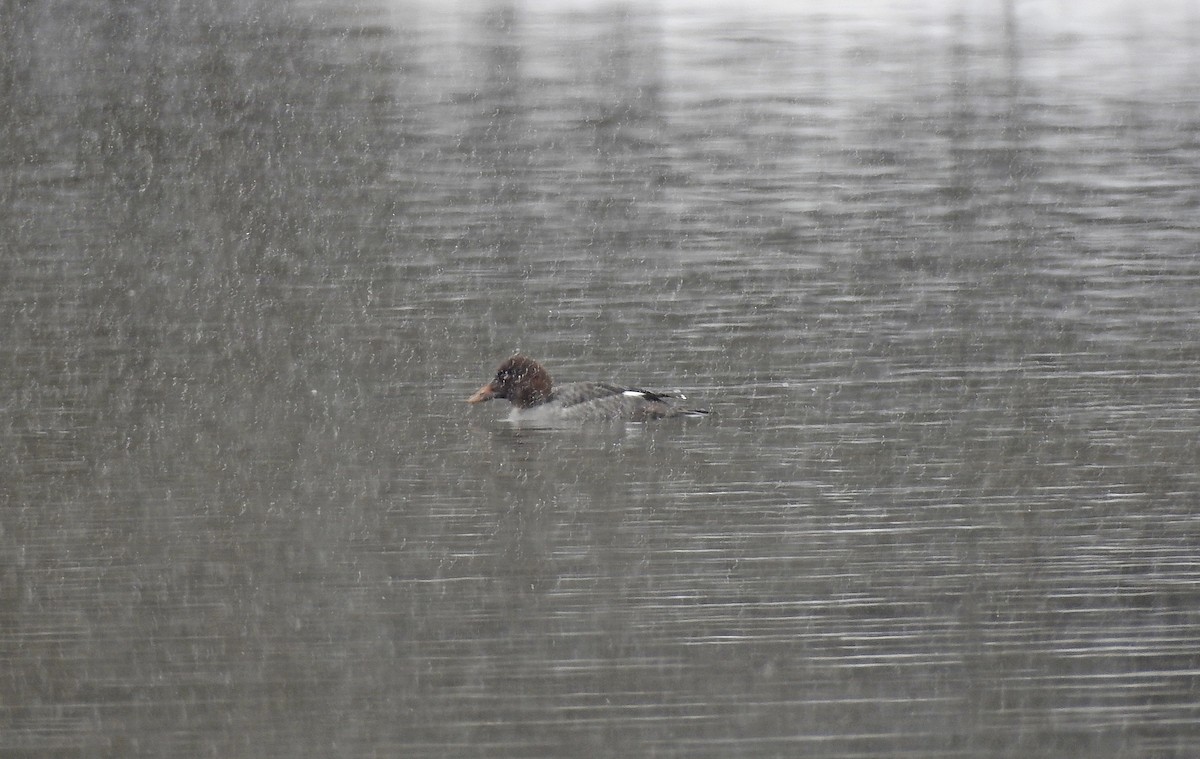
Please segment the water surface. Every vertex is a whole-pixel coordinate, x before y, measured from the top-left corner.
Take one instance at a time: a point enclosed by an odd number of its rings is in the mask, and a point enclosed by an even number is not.
[[[748,11],[698,5],[339,3],[105,7],[67,1],[59,11],[9,3],[0,53],[0,315],[0,752],[7,756],[172,756],[1185,757],[1200,743],[1200,456],[1198,195],[1200,19],[1186,4],[1114,2],[1081,9],[931,2],[900,10],[877,3]],[[603,379],[684,392],[716,413],[706,421],[548,431],[512,430],[500,406],[462,403],[516,349],[540,357],[560,380]]]

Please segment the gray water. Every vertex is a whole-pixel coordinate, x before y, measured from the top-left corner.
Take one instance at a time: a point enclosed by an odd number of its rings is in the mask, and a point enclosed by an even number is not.
[[[1200,749],[1200,15],[1186,3],[845,3],[735,10],[718,4],[96,3],[4,3],[0,23],[0,755],[7,757],[1194,757]],[[561,381],[602,379],[683,392],[715,413],[706,421],[546,431],[511,429],[499,402],[471,408],[462,401],[516,349],[540,358]]]

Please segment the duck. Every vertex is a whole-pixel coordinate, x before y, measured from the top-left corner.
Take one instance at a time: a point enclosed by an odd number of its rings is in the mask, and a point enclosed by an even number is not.
[[[492,380],[465,400],[470,404],[478,404],[494,399],[506,399],[514,406],[509,420],[514,422],[541,423],[548,425],[610,420],[640,421],[676,417],[703,417],[709,414],[708,409],[688,408],[676,404],[676,400],[684,400],[685,396],[599,382],[576,382],[555,386],[548,371],[538,361],[521,354],[516,354],[501,363]]]

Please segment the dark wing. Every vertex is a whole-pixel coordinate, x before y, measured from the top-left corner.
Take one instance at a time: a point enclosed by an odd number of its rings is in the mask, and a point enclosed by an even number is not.
[[[615,385],[606,383],[569,383],[555,388],[550,400],[556,403],[569,414],[588,408],[587,413],[610,418],[624,416],[637,420],[677,416],[702,416],[708,414],[707,410],[681,408],[672,404],[672,400],[684,398],[683,396]]]

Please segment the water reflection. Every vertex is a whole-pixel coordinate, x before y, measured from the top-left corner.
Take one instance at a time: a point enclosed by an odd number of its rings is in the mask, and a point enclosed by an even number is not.
[[[395,6],[75,7],[61,15],[5,4],[0,49],[0,307],[8,330],[0,350],[2,704],[0,746],[4,755],[645,755],[1183,755],[1196,738],[1197,348],[1195,69],[1198,28],[1184,6],[1076,10],[930,3],[910,8],[767,9],[737,14],[658,7]],[[552,360],[562,381],[598,378],[683,390],[718,411],[707,423],[528,432],[460,402],[484,373],[517,347]]]

